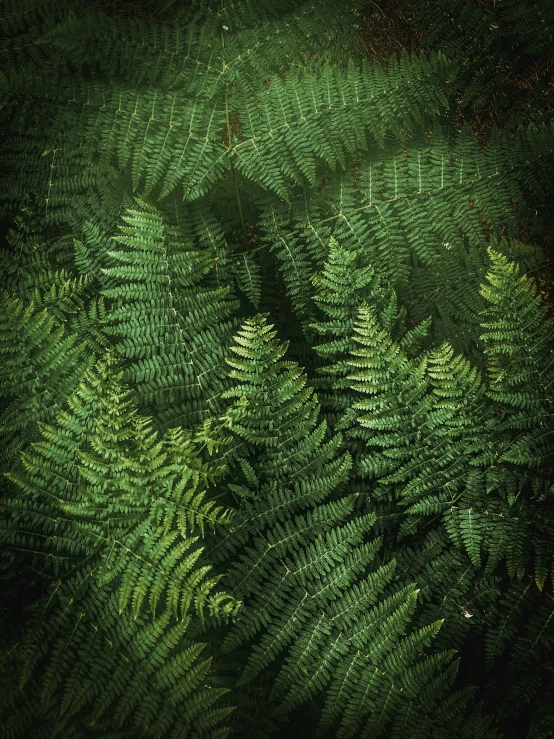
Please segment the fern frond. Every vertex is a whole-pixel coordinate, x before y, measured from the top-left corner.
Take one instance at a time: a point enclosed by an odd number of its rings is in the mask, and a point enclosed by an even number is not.
[[[197,534],[231,521],[231,513],[203,498],[212,473],[199,458],[190,434],[176,429],[159,441],[148,419],[138,416],[127,389],[122,386],[122,370],[111,352],[90,370],[68,401],[70,410],[59,413],[55,426],[41,425],[43,440],[22,456],[24,471],[7,475],[22,492],[3,500],[2,538],[5,548],[18,551],[49,584],[49,598],[31,619],[22,650],[22,682],[32,678],[37,666],[46,659],[42,678],[42,706],[60,711],[54,734],[61,733],[87,706],[100,733],[110,717],[116,727],[141,726],[146,736],[190,724],[206,728],[230,711],[215,709],[222,690],[206,693],[205,680],[211,660],[197,660],[206,645],[187,641],[186,632],[193,613],[202,620],[206,609],[215,618],[236,618],[242,604],[223,591],[214,592],[221,575],[212,575]],[[200,705],[210,710],[201,715]]]
[[[91,365],[94,357],[85,358],[86,342],[78,340],[76,334],[70,334],[55,319],[46,308],[39,312],[33,302],[25,305],[23,301],[4,292],[1,299],[2,324],[0,328],[2,336],[0,351],[3,355],[0,379],[0,392],[10,400],[0,419],[2,433],[7,437],[4,452],[4,460],[12,458],[35,435],[37,421],[48,422],[61,410],[67,398],[76,387],[87,367]]]
[[[178,231],[164,222],[158,209],[139,199],[136,208],[127,210],[120,233],[113,238],[120,248],[109,252],[114,266],[102,270],[107,286],[102,292],[105,297],[111,299],[113,307],[106,317],[105,332],[117,338],[117,345],[127,360],[126,380],[133,383],[142,404],[168,408],[163,419],[166,427],[176,421],[189,426],[219,409],[218,397],[225,388],[224,344],[234,325],[229,318],[238,305],[229,294],[229,287],[200,287],[199,282],[214,266],[214,257],[202,251],[192,249],[190,243],[183,245]]]
[[[224,639],[223,650],[231,655],[238,646],[261,631],[261,639],[254,645],[238,682],[246,685],[269,669],[284,651],[284,663],[274,681],[270,701],[278,701],[275,716],[281,716],[325,689],[331,697],[343,672],[374,681],[377,698],[374,705],[362,695],[351,695],[359,681],[347,684],[348,692],[335,710],[352,735],[358,715],[372,714],[380,727],[381,711],[400,671],[416,659],[422,644],[429,644],[428,630],[404,644],[401,638],[414,610],[417,597],[413,584],[380,600],[395,571],[394,561],[369,573],[361,583],[355,583],[358,573],[376,554],[378,543],[364,544],[364,534],[374,526],[375,514],[348,520],[357,496],[344,496],[337,501],[321,503],[347,476],[350,465],[349,457],[333,460],[336,452],[328,441],[326,448],[311,443],[317,421],[317,401],[296,364],[283,359],[287,345],[280,345],[263,315],[246,321],[235,338],[230,376],[237,384],[224,395],[235,400],[237,419],[230,427],[233,433],[261,450],[255,462],[251,459],[241,480],[243,488],[256,484],[256,496],[242,498],[235,524],[224,538],[215,539],[212,555],[223,561],[233,555],[226,584],[235,595],[244,594],[246,603],[242,616]],[[305,515],[297,513],[301,491],[304,505],[309,501],[312,507]],[[243,553],[234,554],[239,543]],[[284,518],[287,507],[293,516]],[[233,405],[227,415],[233,418]]]

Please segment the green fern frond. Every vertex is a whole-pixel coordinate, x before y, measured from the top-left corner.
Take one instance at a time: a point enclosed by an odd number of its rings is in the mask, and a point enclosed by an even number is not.
[[[117,345],[127,360],[125,378],[135,387],[141,402],[146,406],[168,407],[163,420],[166,427],[178,422],[189,426],[220,408],[218,398],[225,386],[224,343],[235,324],[229,318],[238,305],[229,295],[229,287],[200,287],[199,282],[214,266],[214,257],[202,251],[192,249],[190,243],[183,244],[178,230],[164,223],[160,211],[139,198],[136,203],[140,209],[128,209],[119,235],[113,237],[120,248],[109,253],[114,267],[102,269],[107,286],[101,293],[112,301],[113,306],[106,318],[105,332],[117,338]]]
[[[242,254],[240,258],[237,258],[234,264],[234,269],[239,289],[243,292],[256,309],[258,309],[261,296],[261,277],[259,264],[251,254]]]
[[[528,277],[519,275],[519,266],[508,261],[502,254],[489,249],[491,267],[487,275],[487,283],[482,285],[481,292],[490,307],[483,309],[483,317],[490,320],[482,322],[483,329],[488,329],[481,337],[489,365],[488,372],[491,385],[489,394],[492,399],[511,408],[504,427],[513,430],[528,428],[525,418],[527,414],[532,413],[534,422],[542,425],[552,413],[552,387],[554,383],[554,359],[551,336],[553,320],[546,317],[546,308],[542,306],[535,284]],[[539,446],[531,452],[534,446],[528,434],[525,441],[516,441],[509,454],[505,456],[506,461],[535,457],[539,451]],[[534,464],[544,464],[549,454],[548,445],[539,457],[545,460]],[[528,455],[518,454],[518,449],[524,450],[526,444],[531,446]]]
[[[214,690],[208,699],[204,682],[211,660],[197,661],[206,644],[185,643],[192,612],[202,620],[206,609],[215,618],[236,618],[242,604],[222,591],[214,592],[221,575],[212,576],[210,564],[205,564],[197,533],[231,522],[231,513],[205,499],[205,486],[212,478],[212,471],[199,458],[189,435],[176,428],[160,441],[149,420],[138,416],[128,390],[121,385],[123,373],[113,352],[108,354],[85,377],[68,402],[70,410],[59,413],[55,426],[41,425],[43,439],[22,455],[24,471],[7,475],[23,493],[3,500],[2,540],[7,549],[19,551],[51,583],[42,613],[36,609],[23,642],[22,682],[31,678],[40,661],[46,660],[41,699],[44,708],[58,705],[61,717],[53,734],[60,732],[88,705],[92,710],[91,726],[111,715],[116,726],[124,727],[130,718],[148,737],[186,722],[203,728],[230,709],[201,715],[195,705],[216,706],[221,690]]]
[[[3,458],[8,461],[35,435],[37,421],[48,422],[61,410],[66,399],[75,388],[87,367],[91,365],[94,357],[85,358],[86,342],[77,340],[76,334],[69,334],[45,308],[40,312],[36,310],[33,302],[27,305],[4,292],[0,311],[2,315],[1,336],[2,370],[0,376],[0,393],[10,401],[1,416],[0,427],[6,438]],[[12,350],[17,345],[17,352]]]
[[[337,445],[313,446],[310,439],[315,432],[317,401],[296,364],[283,360],[287,345],[280,345],[262,315],[246,321],[235,338],[230,376],[237,384],[224,395],[234,399],[240,419],[231,426],[232,432],[261,451],[256,460],[250,458],[241,485],[256,484],[256,497],[242,499],[229,535],[215,540],[210,553],[220,561],[233,557],[226,583],[232,593],[245,595],[246,608],[223,642],[223,650],[232,655],[239,645],[261,632],[261,639],[252,648],[238,684],[245,685],[266,672],[284,651],[284,663],[274,681],[270,701],[278,701],[275,716],[285,715],[323,690],[343,692],[339,685],[342,671],[361,670],[372,680],[377,676],[376,690],[380,696],[374,709],[363,695],[351,697],[356,680],[331,716],[341,716],[350,737],[356,725],[355,715],[374,713],[376,725],[381,727],[380,708],[401,670],[416,660],[423,644],[429,645],[430,628],[405,643],[400,639],[414,610],[417,597],[413,584],[380,601],[379,597],[395,573],[394,561],[370,573],[358,584],[356,578],[376,555],[379,540],[364,544],[364,534],[375,525],[375,514],[348,520],[357,496],[344,496],[336,502],[320,503],[346,478],[350,465],[348,457],[336,459]],[[305,515],[296,512],[310,502],[312,506]],[[434,665],[435,669],[450,657],[450,653]],[[238,543],[244,553],[234,555]],[[227,415],[233,418],[233,406]]]

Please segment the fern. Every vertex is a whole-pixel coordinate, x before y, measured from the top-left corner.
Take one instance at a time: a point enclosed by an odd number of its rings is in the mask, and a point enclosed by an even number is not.
[[[489,249],[493,267],[487,276],[488,285],[483,285],[481,291],[490,306],[483,311],[484,316],[493,319],[482,323],[483,328],[488,329],[481,337],[488,360],[488,373],[490,380],[490,398],[510,408],[502,428],[523,432],[503,455],[504,460],[517,464],[524,460],[539,469],[550,465],[553,451],[551,436],[540,427],[552,417],[553,409],[554,360],[550,333],[553,323],[552,319],[546,319],[546,309],[540,305],[540,296],[536,295],[536,287],[530,279],[524,276],[520,278],[517,265],[510,264],[504,256]],[[524,429],[529,429],[531,433],[525,434]],[[534,429],[529,428],[530,421]]]
[[[346,379],[349,369],[345,360],[349,350],[354,347],[351,337],[356,312],[359,305],[365,297],[375,304],[376,309],[382,307],[388,296],[371,266],[361,268],[356,266],[357,254],[343,250],[333,236],[330,240],[329,257],[322,272],[314,275],[312,279],[317,293],[314,298],[327,320],[311,324],[310,328],[324,337],[328,336],[331,340],[313,347],[316,352],[325,359],[325,366],[320,369],[321,374],[330,376],[326,382],[320,383],[336,390],[347,388],[349,384]],[[323,393],[321,399],[322,404],[329,405],[334,411],[343,412],[350,404],[348,396],[344,393],[334,393],[328,400]],[[332,363],[333,359],[339,360]]]
[[[206,484],[214,480],[214,472],[199,460],[189,436],[177,428],[158,442],[148,420],[138,416],[121,381],[123,375],[111,353],[88,373],[68,402],[71,411],[59,413],[56,425],[40,425],[43,439],[22,455],[24,472],[8,475],[22,492],[5,500],[2,538],[6,549],[25,553],[34,569],[39,569],[48,585],[44,601],[34,612],[19,649],[22,686],[30,679],[39,663],[45,665],[39,703],[35,709],[49,718],[53,735],[69,731],[76,716],[88,716],[87,725],[102,736],[107,726],[123,727],[130,721],[147,737],[172,729],[181,731],[197,712],[198,727],[209,728],[228,712],[215,708],[220,690],[208,697],[203,683],[209,671],[210,659],[198,660],[206,645],[187,643],[186,633],[192,612],[203,619],[205,608],[215,617],[235,616],[241,604],[214,589],[220,577],[209,577],[210,566],[201,564],[202,549],[197,542],[209,527],[229,523],[229,514],[211,501],[204,502]],[[191,701],[185,724],[179,710],[182,701]],[[207,713],[198,714],[198,707],[204,702]]]
[[[349,362],[359,372],[348,377],[356,382],[352,388],[371,397],[352,405],[353,410],[364,411],[357,419],[363,430],[349,432],[381,451],[361,459],[360,472],[373,476],[382,487],[376,491],[376,495],[387,495],[391,485],[399,485],[397,494],[408,516],[398,531],[400,535],[415,531],[421,520],[418,516],[443,513],[446,526],[454,544],[465,547],[474,565],[479,567],[481,546],[489,537],[493,547],[489,570],[498,561],[501,541],[509,561],[510,572],[522,571],[523,552],[516,545],[528,536],[527,523],[519,516],[517,524],[506,508],[491,515],[495,508],[487,499],[494,490],[503,491],[504,504],[511,508],[515,500],[509,489],[515,485],[520,490],[529,484],[529,470],[537,467],[536,452],[516,457],[506,455],[505,424],[486,401],[483,379],[467,360],[454,357],[451,348],[444,344],[418,362],[409,359],[378,325],[372,310],[362,307],[354,338],[363,348],[352,352],[355,358]],[[519,319],[528,322],[533,313],[539,326],[541,313],[529,291],[529,286],[526,291],[527,304],[514,307]],[[530,439],[540,438],[548,451],[550,434],[544,432],[542,418],[534,414]],[[550,371],[550,351],[544,349],[548,344],[546,337],[536,350],[546,371]],[[496,348],[492,344],[489,357],[493,383],[488,395],[496,400],[494,381],[499,374],[493,363]],[[518,476],[508,467],[497,472],[490,467],[509,462],[522,466]],[[395,432],[401,429],[406,446],[394,446]],[[506,299],[515,292],[505,282],[499,292]],[[494,267],[486,277],[494,284],[497,280]],[[510,275],[507,261],[498,254],[497,258]],[[509,313],[503,312],[500,321],[509,320]],[[545,488],[537,479],[538,490]],[[533,366],[541,366],[536,358]],[[510,448],[516,440],[507,443]]]
[[[4,464],[17,453],[33,436],[36,423],[50,421],[61,408],[61,404],[76,386],[90,362],[84,355],[87,346],[85,341],[79,341],[76,333],[68,334],[63,324],[59,326],[47,308],[37,311],[33,302],[28,305],[4,292],[2,296],[1,352],[3,356],[0,391],[9,401],[1,416],[0,428],[5,437]],[[13,344],[17,344],[17,351],[13,351]]]
[[[237,482],[229,486],[244,498],[229,534],[211,547],[212,556],[225,562],[240,543],[244,551],[229,568],[227,588],[247,601],[244,613],[223,641],[223,650],[229,652],[262,631],[237,685],[247,684],[268,668],[284,649],[288,653],[274,680],[270,701],[277,701],[275,716],[283,715],[326,688],[326,697],[316,735],[320,735],[340,719],[339,736],[352,736],[364,722],[363,737],[382,730],[405,700],[416,701],[412,672],[420,677],[419,685],[431,679],[431,672],[445,665],[451,653],[447,651],[419,662],[418,655],[440,628],[440,621],[400,639],[415,607],[417,592],[412,584],[378,600],[395,572],[395,562],[370,571],[365,580],[356,580],[375,556],[380,538],[364,544],[364,535],[376,521],[374,515],[348,521],[354,495],[326,503],[321,503],[346,476],[351,463],[347,455],[334,459],[340,436],[320,447],[326,423],[315,426],[316,397],[294,364],[280,361],[286,347],[280,346],[261,315],[244,323],[232,349],[237,358],[228,359],[237,386],[225,396],[240,399],[238,423],[232,406],[229,412],[232,432],[261,450],[255,464],[243,458]],[[430,706],[450,683],[450,670],[434,683],[428,702]],[[311,501],[313,506],[304,516],[301,512]]]
[[[140,199],[136,202],[142,210],[129,209],[124,217],[125,225],[115,239],[121,248],[109,252],[113,266],[102,270],[108,286],[102,294],[116,303],[104,321],[106,334],[115,336],[123,354],[130,362],[126,377],[135,387],[143,405],[167,409],[163,417],[165,425],[177,422],[189,426],[218,409],[217,400],[224,381],[222,346],[233,325],[228,319],[238,304],[230,299],[228,287],[204,288],[197,286],[201,279],[214,265],[214,259],[204,252],[182,247],[179,233],[164,224],[157,210]]]
[[[429,30],[420,52],[394,54],[383,64],[368,59],[362,44],[363,2],[241,0],[236,2],[145,0],[143,20],[117,18],[79,0],[5,0],[0,11],[1,211],[10,224],[2,252],[2,353],[0,423],[4,435],[1,570],[8,608],[0,613],[2,663],[0,723],[9,737],[248,737],[451,737],[497,739],[521,719],[529,738],[547,736],[552,726],[553,463],[551,322],[544,276],[548,265],[553,138],[548,88],[550,9],[511,0],[495,5],[419,0],[401,3],[420,30]]]

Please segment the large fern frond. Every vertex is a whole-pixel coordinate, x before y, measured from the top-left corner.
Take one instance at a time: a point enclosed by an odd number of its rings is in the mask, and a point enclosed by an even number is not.
[[[231,709],[216,707],[223,692],[205,687],[211,659],[199,659],[206,645],[187,639],[187,629],[192,617],[228,618],[237,615],[241,603],[216,588],[220,575],[213,576],[199,540],[208,529],[230,522],[231,514],[204,497],[214,473],[199,459],[190,435],[176,429],[159,441],[147,418],[139,417],[122,382],[122,372],[113,354],[108,354],[85,378],[68,401],[70,410],[59,413],[55,425],[41,424],[43,440],[22,455],[24,471],[7,475],[21,492],[3,500],[2,541],[8,552],[16,552],[34,569],[41,572],[48,594],[35,608],[19,648],[22,685],[32,678],[38,665],[42,665],[40,704],[34,709],[50,718],[53,735],[63,734],[76,721],[85,720],[90,729],[103,737],[106,728],[140,727],[141,736],[158,736],[165,731],[181,732],[192,725],[204,730],[216,725]]]

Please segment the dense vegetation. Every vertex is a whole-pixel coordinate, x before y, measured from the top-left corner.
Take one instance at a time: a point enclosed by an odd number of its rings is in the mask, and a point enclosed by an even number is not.
[[[109,0],[1,0],[0,9],[1,214],[6,226],[1,261],[0,374],[3,487],[0,520],[2,580],[0,725],[5,738],[227,737],[498,739],[513,736],[542,739],[554,735],[554,348],[549,291],[553,219],[554,122],[551,117],[554,5],[546,0],[406,0],[367,4],[358,0],[143,0],[131,16]]]

